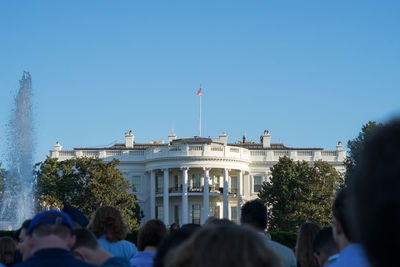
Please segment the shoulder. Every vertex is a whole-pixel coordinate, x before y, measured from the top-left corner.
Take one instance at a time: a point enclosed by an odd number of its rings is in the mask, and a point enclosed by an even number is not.
[[[121,257],[112,257],[104,263],[103,264],[102,266],[108,267],[129,267],[131,266],[130,262],[126,259]]]
[[[283,261],[284,261],[284,266],[295,266],[297,265],[296,260],[294,253],[290,248],[279,243],[271,240],[267,240],[267,246],[268,246],[275,251],[279,258]]]

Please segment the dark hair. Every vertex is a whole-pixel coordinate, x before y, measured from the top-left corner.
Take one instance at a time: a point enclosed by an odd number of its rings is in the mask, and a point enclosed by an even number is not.
[[[174,223],[170,225],[169,230],[170,233],[179,229],[180,228],[179,225],[180,224]]]
[[[241,213],[241,223],[250,225],[254,227],[258,230],[264,230],[266,227],[268,220],[267,212],[267,208],[264,204],[264,203],[257,199],[252,201],[247,202],[242,206]]]
[[[121,214],[119,210],[114,207],[110,206],[103,206],[98,209],[94,215],[88,227],[88,229],[92,231],[97,238],[101,237],[102,235],[106,235],[106,240],[110,242],[116,242],[125,239],[127,235],[128,231],[127,227],[124,222]]]
[[[31,231],[31,233],[26,233],[29,235],[35,235],[40,237],[44,237],[50,235],[55,235],[63,239],[68,237],[72,235],[72,231],[71,228],[64,224],[57,224],[43,223],[45,224],[40,224],[34,227]],[[53,214],[48,214],[42,217],[42,219],[51,219],[64,218],[60,215],[56,214],[52,213]]]
[[[399,251],[400,232],[396,230],[400,224],[400,185],[400,119],[398,118],[379,129],[369,141],[365,144],[359,164],[351,178],[350,189],[354,196],[354,203],[351,212],[354,216],[354,227],[357,231],[361,242],[371,263],[375,266],[394,266],[398,264],[397,254]]]
[[[333,236],[332,227],[324,227],[317,233],[313,241],[313,251],[318,254],[322,254],[326,256],[330,256],[335,254],[339,252],[338,246],[337,245],[333,238]]]
[[[74,232],[76,239],[75,243],[72,249],[70,250],[72,251],[77,248],[81,247],[85,247],[90,249],[92,250],[96,250],[96,249],[99,245],[96,238],[93,233],[86,229],[75,229]]]
[[[314,257],[312,243],[315,236],[320,229],[319,225],[313,222],[306,222],[301,225],[298,234],[296,252],[296,258],[299,266],[318,267],[318,263],[316,258]]]
[[[14,253],[16,249],[16,245],[13,239],[9,237],[1,237],[0,240],[0,263],[1,263],[7,266],[12,266],[14,263]]]
[[[169,251],[170,251],[178,246],[188,239],[194,234],[202,228],[199,225],[195,224],[185,224],[179,229],[171,233],[160,243],[158,247],[157,252],[154,258],[154,262],[153,267],[163,267],[165,258]]]
[[[167,234],[167,230],[165,225],[162,221],[154,219],[149,221],[140,229],[137,240],[138,244],[138,249],[139,251],[143,251],[147,246],[152,246],[157,247]]]
[[[351,219],[349,215],[350,203],[350,199],[349,190],[346,186],[337,192],[332,208],[334,218],[339,221],[343,229],[343,231],[346,237],[350,242],[355,243],[357,242],[357,239],[354,233],[351,228],[350,223]]]
[[[265,241],[260,235],[250,228],[236,225],[225,226],[206,227],[199,231],[189,240],[170,252],[167,256],[166,261],[166,266],[187,267],[201,266],[218,267],[251,267],[249,266],[271,267],[280,266],[280,261],[276,255],[267,245]]]
[[[222,226],[226,226],[235,225],[235,223],[227,219],[216,219],[211,221],[204,227],[209,227]]]
[[[26,220],[22,223],[22,224],[20,228],[15,232],[14,236],[16,240],[21,241],[19,240],[19,236],[20,234],[22,229],[25,229],[26,231],[26,233],[29,227],[29,225],[32,220],[30,219]]]

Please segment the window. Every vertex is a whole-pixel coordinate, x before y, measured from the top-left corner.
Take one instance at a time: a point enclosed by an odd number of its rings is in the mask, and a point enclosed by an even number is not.
[[[133,176],[132,179],[132,191],[135,192],[141,192],[141,177],[139,176]]]
[[[236,176],[231,176],[231,185],[230,189],[232,190],[229,190],[233,193],[237,193],[238,191],[238,177]]]
[[[211,206],[210,213],[211,216],[216,216],[214,217],[220,218],[220,207],[216,205],[212,205],[214,206]]]
[[[212,187],[211,185],[212,190],[219,190],[220,184],[220,177],[218,176],[214,176],[212,182]]]
[[[233,221],[233,222],[238,224],[239,223],[238,218],[238,207],[236,206],[231,206],[231,221]]]
[[[158,193],[162,193],[163,191],[163,176],[156,176],[156,192]]]
[[[177,175],[175,175],[174,178],[174,191],[177,192],[179,191],[179,180]]]
[[[200,204],[193,204],[192,207],[192,223],[196,224],[200,224],[200,208],[201,210]]]
[[[161,220],[163,220],[163,206],[156,206],[156,212],[155,216],[156,214],[156,219]]]
[[[261,189],[262,181],[262,177],[260,176],[254,176],[254,192],[259,192]]]
[[[176,205],[174,207],[174,222],[178,224],[179,224],[179,207],[180,206]]]
[[[199,189],[200,187],[200,174],[193,174],[192,177],[192,187],[195,189]]]

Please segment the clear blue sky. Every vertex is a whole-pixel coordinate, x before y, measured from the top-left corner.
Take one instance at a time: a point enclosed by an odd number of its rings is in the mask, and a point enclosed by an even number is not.
[[[5,126],[10,116],[13,98],[18,88],[18,82],[24,70],[29,71],[33,79],[36,152],[34,161],[42,161],[58,139],[67,150],[76,147],[100,146],[124,139],[123,133],[132,129],[138,142],[146,142],[150,139],[165,139],[173,127],[178,137],[191,137],[198,133],[198,98],[196,94],[199,84],[203,83],[203,136],[216,137],[225,130],[231,141],[236,141],[246,132],[248,138],[258,141],[264,129],[270,129],[273,142],[281,141],[291,147],[321,147],[333,150],[338,140],[345,142],[355,137],[363,124],[370,120],[385,121],[400,112],[400,1],[169,1],[62,1],[58,0],[24,1],[0,1],[0,161],[4,161],[5,143]]]

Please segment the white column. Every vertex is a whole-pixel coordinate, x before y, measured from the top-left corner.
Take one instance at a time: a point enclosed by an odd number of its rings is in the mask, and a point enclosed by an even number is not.
[[[155,170],[151,170],[150,181],[150,219],[154,219],[155,217]]]
[[[242,204],[243,188],[243,174],[242,170],[239,170],[238,175],[239,176],[238,179],[239,179],[238,184],[238,213],[237,211],[238,217],[239,222],[241,218],[241,208]]]
[[[227,215],[229,214],[228,209],[229,205],[228,204],[228,181],[229,171],[228,169],[224,169],[224,173],[223,188],[223,218],[228,219],[229,216]]]
[[[180,169],[182,169],[182,215],[181,224],[187,224],[188,222],[188,169],[189,168],[185,167]]]
[[[203,225],[208,218],[209,214],[209,174],[210,168],[203,168],[204,172],[204,181],[203,200]]]
[[[165,170],[164,168],[164,182],[163,201],[163,217],[164,223],[167,227],[169,224],[169,171],[167,167]]]

